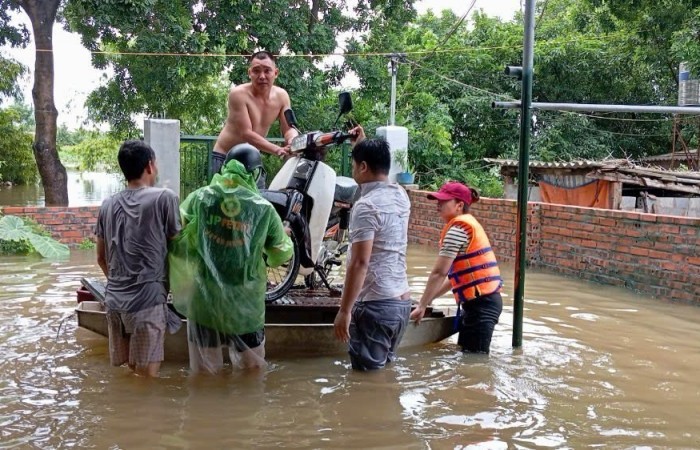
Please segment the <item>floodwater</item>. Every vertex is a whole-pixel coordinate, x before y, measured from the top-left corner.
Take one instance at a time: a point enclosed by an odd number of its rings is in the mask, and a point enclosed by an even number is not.
[[[80,172],[73,170],[67,170],[68,179],[67,183],[69,202],[69,206],[88,206],[101,204],[102,200],[123,189],[124,184],[122,175],[102,172]],[[0,186],[0,206],[44,206],[45,200],[43,187],[39,184],[32,185]]]
[[[91,252],[75,251],[68,262],[49,262],[19,258],[2,258],[0,268],[0,448],[196,449],[205,448],[382,448],[418,449],[594,448],[700,448],[700,307],[652,300],[618,288],[602,286],[533,271],[528,271],[523,349],[511,348],[512,296],[505,297],[505,309],[495,334],[490,357],[460,354],[453,338],[437,345],[400,352],[400,360],[385,370],[369,374],[351,372],[346,356],[311,359],[274,359],[266,373],[258,376],[237,372],[218,377],[189,378],[185,366],[165,364],[161,379],[145,380],[108,365],[106,339],[77,328],[71,314],[80,277],[99,275]],[[433,260],[432,249],[410,248],[411,286],[419,292]],[[512,288],[512,268],[504,267],[506,279]]]

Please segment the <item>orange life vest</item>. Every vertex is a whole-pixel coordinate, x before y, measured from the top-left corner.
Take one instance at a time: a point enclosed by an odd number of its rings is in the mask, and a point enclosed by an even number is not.
[[[503,284],[496,258],[484,229],[472,215],[464,214],[453,219],[443,228],[440,240],[441,247],[447,231],[456,224],[470,233],[471,239],[467,247],[463,253],[457,255],[450,268],[448,275],[457,303],[468,301],[480,296],[500,291]]]

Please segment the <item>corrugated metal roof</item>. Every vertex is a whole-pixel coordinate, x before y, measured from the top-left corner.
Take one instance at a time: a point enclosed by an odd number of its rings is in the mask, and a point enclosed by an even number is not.
[[[654,188],[683,192],[700,196],[700,173],[694,172],[683,172],[635,167],[600,168],[593,171],[587,175],[588,178],[601,179]]]
[[[641,158],[640,161],[646,162],[657,161],[670,161],[672,160],[681,162],[687,160],[688,154],[684,151],[678,151],[674,153],[669,153],[658,155]],[[697,148],[693,150],[689,150],[690,157],[697,157],[698,152]]]
[[[618,163],[625,160],[596,161],[588,160],[577,160],[579,161],[561,162],[554,162],[532,161],[529,162],[529,168],[549,168],[572,169],[599,168],[609,165],[612,163]],[[484,160],[487,162],[499,165],[503,167],[518,167],[518,160],[486,158]]]

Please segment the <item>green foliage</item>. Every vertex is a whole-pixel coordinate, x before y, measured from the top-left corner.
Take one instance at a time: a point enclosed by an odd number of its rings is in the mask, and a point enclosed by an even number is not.
[[[24,46],[29,40],[29,32],[25,25],[12,26],[13,16],[20,12],[20,8],[18,0],[0,0],[0,46],[8,45],[13,47]]]
[[[409,155],[414,162],[418,181],[422,186],[437,187],[446,179],[457,179],[473,184],[488,196],[500,193],[497,174],[483,168],[483,158],[516,157],[518,153],[519,119],[517,110],[493,110],[490,103],[495,100],[514,100],[520,97],[520,84],[502,73],[505,64],[520,64],[522,53],[522,16],[506,21],[475,12],[469,25],[453,29],[458,17],[446,10],[438,16],[429,12],[417,18],[411,25],[395,29],[375,29],[348,44],[347,51],[354,53],[378,52],[388,50],[409,53],[398,71],[397,124],[409,127]],[[615,2],[604,0],[547,0],[544,12],[544,2],[538,2],[538,22],[535,58],[533,101],[630,104],[674,104],[676,99],[676,68],[681,58],[695,60],[700,71],[700,1],[685,0],[665,2],[626,0]],[[536,111],[534,115],[531,159],[554,161],[616,157],[638,157],[668,152],[671,146],[672,119],[657,115],[622,114],[612,115]],[[353,56],[346,58],[345,70],[354,72],[360,80],[358,117],[362,123],[386,123],[390,81],[386,71],[387,59]],[[683,40],[673,38],[674,30],[686,29]],[[689,129],[683,131],[686,138],[693,139],[695,130]]]
[[[32,152],[32,136],[27,132],[23,130],[19,122],[20,118],[19,112],[12,107],[0,109],[0,180],[12,182],[18,184],[23,184],[34,183],[38,176],[36,164]]]
[[[78,144],[66,149],[66,154],[79,160],[81,169],[88,171],[105,171],[115,173],[120,173],[117,157],[119,148],[122,142],[110,134],[92,132],[80,142]]]
[[[347,53],[410,52],[398,71],[397,124],[409,128],[408,161],[413,165],[421,186],[437,186],[447,178],[473,183],[485,196],[500,192],[497,175],[484,167],[483,158],[517,157],[520,120],[516,110],[493,110],[493,100],[512,100],[520,97],[520,84],[502,73],[504,65],[522,62],[522,16],[506,21],[476,12],[468,23],[454,29],[458,19],[451,11],[415,16],[411,1],[359,0],[350,12],[342,0],[293,4],[283,1],[222,3],[217,0],[136,0],[128,2],[106,2],[98,0],[72,0],[66,4],[65,17],[89,49],[113,52],[247,54],[262,47],[277,53],[282,49],[294,56],[279,58],[279,84],[288,90],[303,130],[329,130],[335,117],[337,94],[333,89],[347,72],[356,74],[361,86],[354,94],[354,117],[370,135],[387,123],[390,81],[384,56],[364,55],[346,57],[342,67],[322,67],[316,54],[334,52],[339,32],[360,31],[346,46]],[[538,2],[533,101],[632,104],[675,104],[678,62],[685,60],[700,74],[700,0],[548,0]],[[112,67],[115,76],[90,95],[89,106],[93,120],[109,122],[117,132],[134,135],[134,114],[159,114],[180,119],[185,134],[218,134],[226,113],[226,95],[230,84],[248,81],[244,56],[151,56],[98,53],[92,59],[96,68]],[[559,161],[581,158],[636,157],[669,152],[672,122],[665,116],[632,114],[603,115],[537,111],[534,116],[532,159]],[[275,174],[282,161],[264,156],[269,178]],[[327,161],[336,168],[341,167],[341,151],[330,152]],[[695,126],[684,129],[684,136],[695,146],[698,140]],[[59,138],[66,146],[77,145],[59,130]],[[110,152],[93,151],[105,159]],[[86,148],[71,153],[82,157]],[[269,136],[280,135],[274,126]]]
[[[337,46],[336,35],[352,30],[362,31],[375,24],[380,25],[408,21],[413,15],[412,0],[359,0],[350,11],[345,0],[332,0],[291,3],[285,0],[270,0],[263,2],[222,2],[218,0],[136,0],[128,2],[105,2],[101,0],[72,0],[65,5],[64,14],[72,30],[78,32],[89,50],[115,53],[94,53],[93,64],[98,68],[113,68],[114,76],[91,94],[88,101],[91,118],[99,122],[107,122],[119,133],[133,134],[135,128],[134,115],[140,113],[182,119],[182,129],[189,133],[210,133],[219,131],[225,113],[226,93],[231,82],[238,84],[247,81],[247,61],[245,57],[224,55],[248,55],[259,48],[278,53],[282,50],[301,57],[281,57],[278,64],[281,71],[278,83],[288,90],[298,111],[303,112],[340,77],[338,70],[326,71],[319,67],[322,57],[312,55],[333,53]],[[219,56],[128,55],[135,52],[150,53],[207,54]]]
[[[9,97],[20,98],[21,94],[17,82],[20,77],[26,73],[26,67],[11,59],[3,58],[0,54],[0,100],[3,97]]]
[[[37,222],[37,221],[30,217],[25,217],[21,219],[23,220],[25,226],[26,226],[30,229],[32,233],[42,236],[47,237],[51,237],[51,233],[42,225]]]
[[[77,247],[81,250],[90,250],[95,249],[96,245],[96,243],[95,242],[87,238],[80,242],[79,246]]]
[[[0,239],[0,255],[10,255],[23,256],[28,255],[34,253],[34,250],[29,241],[25,239],[17,240],[6,240]]]
[[[0,47],[8,46],[13,47],[17,47],[25,45],[29,40],[29,33],[26,27],[22,25],[18,26],[12,26],[12,17],[20,10],[16,0],[0,0]],[[0,55],[0,100],[4,97],[11,97],[20,98],[21,96],[17,82],[20,77],[26,73],[26,68],[18,62]]]
[[[282,167],[285,161],[281,158],[266,154],[262,155],[263,166],[265,170],[266,174],[266,180],[267,184],[269,184]]]
[[[21,218],[14,216],[2,216],[0,219],[0,252],[12,252],[15,254],[26,254],[35,252],[46,258],[64,258],[68,256],[70,252],[68,247],[45,235],[36,233],[34,227],[26,224]]]
[[[409,156],[407,150],[396,150],[393,156],[394,162],[400,166],[405,173],[413,173],[414,171],[413,167],[409,159]]]

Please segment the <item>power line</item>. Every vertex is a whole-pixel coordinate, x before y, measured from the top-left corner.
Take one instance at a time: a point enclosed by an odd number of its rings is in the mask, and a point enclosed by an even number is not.
[[[463,23],[467,16],[469,14],[476,3],[477,0],[472,0],[472,2],[466,11],[452,28],[446,35],[442,42],[437,45],[433,50],[432,54],[427,57],[432,56],[439,48],[446,44],[450,37],[455,33],[459,26]]]
[[[175,52],[137,52],[115,51],[88,50],[89,54],[124,56],[159,56],[182,57],[236,57],[249,58],[250,54],[234,53],[211,53],[207,52],[201,53]],[[441,49],[411,50],[400,52],[407,55],[423,55],[433,53],[467,53],[494,50],[522,50],[522,44],[517,45],[488,46],[480,47],[458,47]],[[277,58],[315,58],[337,56],[372,57],[372,56],[383,57],[394,55],[397,51],[375,51],[377,52],[327,53],[287,54],[276,55]],[[536,47],[543,45],[560,45],[570,43],[604,43],[620,36],[610,33],[603,38],[599,37],[592,38],[580,37],[566,40],[562,39],[541,40],[536,43]],[[35,52],[42,52],[53,53],[56,49],[36,49]]]
[[[464,87],[480,92],[482,92],[490,96],[504,98],[511,100],[516,100],[511,97],[505,94],[500,94],[496,93],[480,88],[470,85],[460,81],[453,78],[448,77],[422,65],[417,62],[413,61],[408,61],[409,64],[412,64],[422,69],[432,73],[437,76],[441,78],[458,84]]]
[[[549,0],[545,0],[544,4],[543,4],[541,12],[536,22],[535,27],[535,29],[536,31],[545,13]]]
[[[625,118],[618,118],[606,116],[602,116],[577,112],[567,111],[558,111],[558,112],[574,114],[588,117],[596,119],[616,121],[639,122],[662,122],[671,121],[673,120],[668,118],[656,119],[647,119]],[[700,117],[699,115],[686,116],[690,118],[696,117]]]

